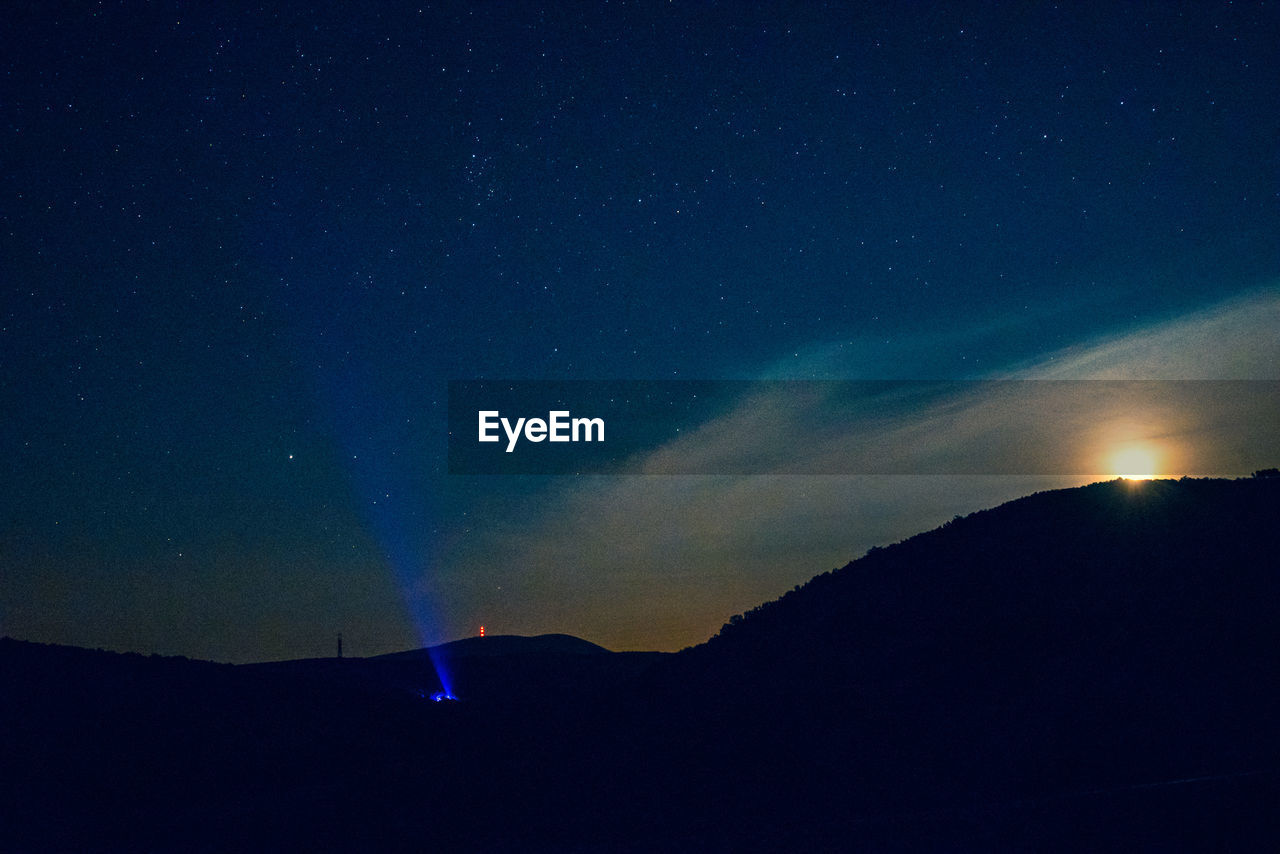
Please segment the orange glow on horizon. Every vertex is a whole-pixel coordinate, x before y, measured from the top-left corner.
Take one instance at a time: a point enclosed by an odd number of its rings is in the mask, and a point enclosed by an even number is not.
[[[1124,479],[1137,481],[1153,479],[1159,476],[1160,467],[1159,455],[1154,447],[1148,444],[1136,443],[1123,446],[1114,451],[1109,458],[1109,468],[1113,475]]]

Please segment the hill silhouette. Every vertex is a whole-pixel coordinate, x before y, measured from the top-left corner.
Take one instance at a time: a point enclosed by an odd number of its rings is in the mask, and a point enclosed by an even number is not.
[[[609,650],[588,641],[566,634],[551,633],[532,637],[515,635],[494,635],[466,638],[446,643],[433,648],[438,653],[447,658],[458,660],[466,658],[516,655],[525,656],[548,655],[595,655],[610,654]],[[376,657],[380,661],[419,657],[428,650],[415,650],[404,652],[392,653]]]
[[[1280,637],[1280,478],[1115,482],[1028,496],[867,554],[735,619],[708,642],[674,655],[613,653],[571,636],[491,637],[369,659],[326,659],[239,666],[0,641],[2,759],[10,770],[0,781],[0,847],[27,850],[208,850],[315,847],[482,847],[488,850],[1260,850],[1280,841],[1280,741],[1275,653]],[[464,703],[431,703],[435,661],[443,662]]]
[[[855,802],[867,816],[932,811],[998,810],[1097,792],[1074,807],[1104,810],[1096,830],[1117,829],[1123,818],[1106,812],[1125,791],[1202,798],[1205,793],[1135,788],[1194,778],[1213,778],[1236,804],[1207,816],[1185,807],[1142,812],[1129,840],[1158,845],[1191,814],[1204,819],[1196,832],[1209,836],[1246,827],[1268,836],[1275,830],[1238,815],[1242,804],[1255,802],[1228,783],[1274,792],[1280,741],[1272,722],[1280,706],[1273,655],[1280,638],[1280,489],[1274,479],[1113,482],[1039,494],[974,514],[865,556],[729,622],[715,638],[675,659],[654,686],[689,727],[686,737],[712,753],[751,739],[762,770],[741,787],[764,804],[787,802],[789,814],[817,823]]]
[[[588,641],[565,634],[547,634],[536,636],[494,635],[461,639],[429,648],[398,652],[367,658],[335,658],[274,662],[241,666],[247,670],[320,680],[341,688],[421,699],[446,692],[453,698],[470,702],[494,702],[522,708],[565,702],[570,696],[589,701],[623,688],[648,667],[669,654],[654,652],[613,652]]]

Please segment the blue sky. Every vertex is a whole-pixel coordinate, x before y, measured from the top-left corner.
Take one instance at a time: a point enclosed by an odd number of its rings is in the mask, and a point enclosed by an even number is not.
[[[673,647],[700,640],[732,614],[882,542],[1041,485],[1018,483],[918,488],[822,479],[687,485],[664,499],[638,482],[469,481],[444,473],[447,381],[474,379],[954,379],[1008,376],[1274,380],[1280,186],[1278,12],[1264,3],[1082,4],[1017,8],[970,2],[896,9],[869,4],[611,3],[386,3],[357,13],[339,4],[125,3],[32,5],[5,19],[0,221],[0,443],[12,485],[0,499],[0,631],[22,638],[240,660],[324,654],[340,630],[355,655],[490,631],[567,631],[609,645]]]

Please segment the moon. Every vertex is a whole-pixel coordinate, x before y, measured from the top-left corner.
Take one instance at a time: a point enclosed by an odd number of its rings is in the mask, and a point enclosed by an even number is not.
[[[1130,480],[1147,480],[1156,477],[1159,471],[1158,457],[1154,449],[1145,445],[1128,445],[1116,450],[1110,457],[1110,470],[1115,476]]]

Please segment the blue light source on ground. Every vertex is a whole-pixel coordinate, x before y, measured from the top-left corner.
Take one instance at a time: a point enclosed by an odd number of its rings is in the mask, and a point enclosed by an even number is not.
[[[325,346],[325,354],[345,369],[317,372],[316,379],[325,406],[323,412],[342,450],[348,476],[368,530],[380,548],[383,557],[398,586],[421,647],[428,648],[428,656],[445,699],[456,700],[444,659],[430,645],[438,636],[440,623],[421,587],[423,578],[433,567],[434,546],[430,538],[435,507],[435,494],[414,471],[421,471],[424,460],[416,457],[407,460],[396,451],[401,438],[386,426],[401,423],[405,402],[400,395],[387,395],[385,385],[359,365],[347,363],[340,342],[334,341]],[[418,693],[424,699],[428,696],[424,690]]]

